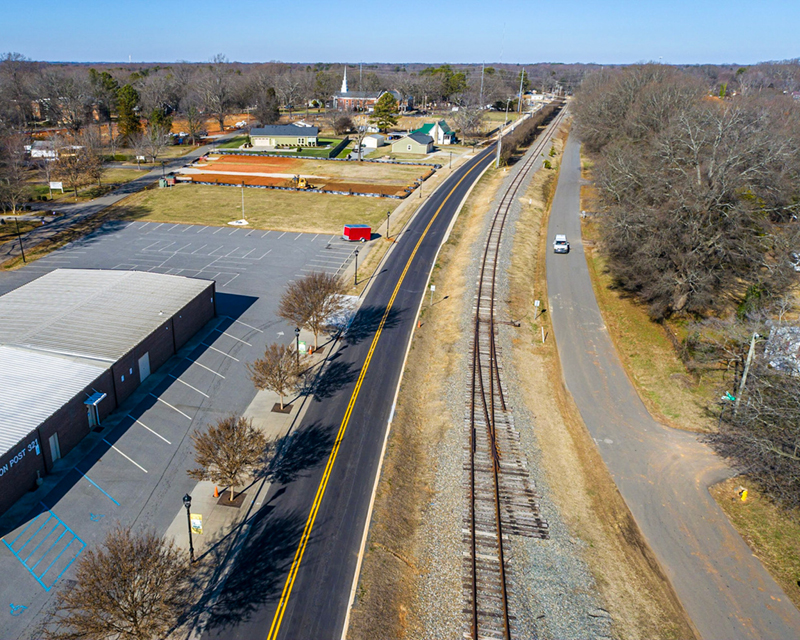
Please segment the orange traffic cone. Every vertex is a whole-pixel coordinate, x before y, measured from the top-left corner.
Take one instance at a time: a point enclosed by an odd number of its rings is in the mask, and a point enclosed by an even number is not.
[[[217,486],[214,487],[214,492],[213,497],[215,498],[219,498],[219,491]]]

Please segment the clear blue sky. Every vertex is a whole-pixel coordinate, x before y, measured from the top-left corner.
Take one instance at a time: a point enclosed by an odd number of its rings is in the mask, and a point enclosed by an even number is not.
[[[280,60],[290,62],[492,62],[523,63],[539,61],[621,63],[663,59],[664,63],[749,63],[800,57],[800,0],[678,0],[655,2],[648,0],[551,0],[547,2],[522,1],[460,0],[382,2],[359,0],[288,2],[241,0],[237,2],[198,0],[181,2],[72,0],[0,0],[0,53],[14,51],[36,60],[63,61],[127,61],[142,62],[205,61],[222,52],[231,60],[247,62]]]

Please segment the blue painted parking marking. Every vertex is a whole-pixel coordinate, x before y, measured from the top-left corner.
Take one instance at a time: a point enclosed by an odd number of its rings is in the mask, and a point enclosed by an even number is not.
[[[46,591],[50,591],[56,583],[73,563],[87,545],[64,522],[49,509],[36,514],[16,535],[10,543],[3,537],[2,542]],[[12,604],[12,615],[18,615],[23,611]]]
[[[20,615],[29,607],[22,605],[15,605],[14,603],[10,603],[10,615],[15,617]]]
[[[85,479],[98,489],[102,493],[118,506],[121,504],[109,494],[105,491],[96,483],[90,478],[78,469],[75,466],[75,470]]]

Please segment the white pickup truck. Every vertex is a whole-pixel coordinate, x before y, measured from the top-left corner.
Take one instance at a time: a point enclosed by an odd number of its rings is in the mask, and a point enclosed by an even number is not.
[[[555,253],[568,253],[570,248],[569,242],[567,240],[566,235],[561,234],[557,234],[553,243],[553,248]]]

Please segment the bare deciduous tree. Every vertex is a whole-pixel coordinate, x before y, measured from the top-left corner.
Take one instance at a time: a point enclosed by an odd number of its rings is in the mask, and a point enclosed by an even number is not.
[[[756,360],[749,373],[747,384],[737,409],[730,406],[723,412],[719,432],[709,438],[716,449],[724,456],[731,459],[740,470],[759,482],[762,489],[784,506],[796,509],[800,504],[800,378],[771,370],[765,361]]]
[[[87,548],[78,560],[74,586],[66,586],[57,594],[54,616],[46,622],[43,636],[49,640],[151,640],[166,637],[191,604],[190,572],[187,559],[174,545],[150,532],[135,534],[128,529],[118,527],[110,532],[100,549]]]
[[[195,452],[195,461],[198,467],[187,472],[190,476],[199,480],[206,480],[230,486],[230,500],[234,501],[234,490],[253,469],[257,465],[264,460],[267,453],[268,442],[264,435],[252,425],[252,420],[232,415],[218,421],[215,425],[210,425],[205,432],[193,433],[191,437]]]
[[[281,298],[278,315],[299,327],[308,329],[314,333],[316,350],[318,343],[318,336],[324,328],[326,321],[342,309],[343,304],[341,298],[345,290],[341,280],[334,275],[321,272],[314,272],[290,284]]]
[[[252,364],[248,363],[247,368],[256,389],[273,391],[279,395],[281,409],[284,409],[284,397],[296,389],[300,379],[300,375],[304,365],[303,359],[299,359],[297,354],[292,346],[274,343],[267,346],[263,358],[255,360]]]
[[[457,130],[460,132],[462,138],[474,138],[479,136],[484,133],[484,124],[486,120],[486,111],[479,107],[466,106],[459,108],[459,111],[453,114],[453,120]]]
[[[0,139],[0,211],[10,207],[12,214],[16,214],[18,207],[28,199],[30,189],[27,183],[28,172],[26,152],[24,148],[25,137],[20,134],[11,134]]]
[[[213,59],[205,75],[199,83],[199,90],[206,113],[217,120],[221,131],[224,131],[224,120],[229,113],[233,102],[232,93],[232,85],[230,64],[224,55],[218,53]]]
[[[145,129],[144,136],[144,142],[147,153],[154,163],[167,144],[169,132],[168,127],[164,125],[155,123],[148,123]]]

